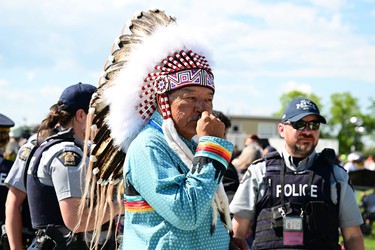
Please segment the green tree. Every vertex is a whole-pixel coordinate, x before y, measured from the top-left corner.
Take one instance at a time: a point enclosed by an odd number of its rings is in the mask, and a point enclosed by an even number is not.
[[[280,98],[281,106],[279,111],[273,114],[273,116],[281,117],[282,116],[284,111],[288,104],[289,103],[295,98],[300,97],[305,97],[310,99],[315,102],[318,106],[319,107],[321,106],[320,99],[321,98],[317,96],[311,93],[312,94],[308,94],[297,90],[294,90],[287,93],[284,93]]]
[[[363,125],[363,121],[367,118],[365,115],[361,113],[358,103],[358,99],[354,97],[348,92],[342,93],[335,93],[331,95],[331,105],[330,112],[331,116],[328,122],[332,131],[332,134],[337,134],[336,137],[339,141],[339,145],[340,153],[344,153],[346,154],[350,152],[354,149],[358,151],[363,148],[363,144],[361,143],[361,139],[362,135],[360,127]]]
[[[363,125],[365,129],[366,138],[368,142],[373,142],[365,148],[366,154],[375,156],[375,109],[375,99],[370,99],[371,104],[370,105],[368,108],[369,113],[364,118],[364,123]]]

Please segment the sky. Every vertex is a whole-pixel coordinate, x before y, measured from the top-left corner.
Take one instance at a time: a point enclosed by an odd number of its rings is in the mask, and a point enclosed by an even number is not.
[[[366,112],[375,91],[375,0],[292,0],[288,1],[258,0],[219,1],[215,0],[173,0],[151,1],[130,0],[126,1],[114,0],[56,0],[52,1],[32,0],[0,1],[0,112],[13,119],[17,126],[37,124],[48,114],[50,106],[56,103],[61,93],[67,86],[80,82],[89,83],[97,86],[104,63],[108,57],[113,42],[121,33],[123,27],[137,12],[153,8],[158,8],[177,18],[177,22],[191,25],[191,32],[195,32],[208,41],[212,53],[216,90],[214,100],[214,108],[230,115],[252,115],[269,116],[280,110],[280,98],[282,94],[294,90],[315,94],[321,98],[322,112],[328,112],[331,94],[348,92],[358,99],[362,111]]]

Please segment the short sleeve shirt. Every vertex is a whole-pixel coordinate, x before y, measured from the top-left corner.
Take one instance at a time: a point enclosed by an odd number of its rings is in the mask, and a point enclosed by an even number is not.
[[[30,142],[28,142],[22,146],[19,150],[17,154],[16,159],[4,183],[8,186],[12,186],[16,188],[25,193],[26,193],[26,190],[24,180],[25,179],[24,175],[26,164],[27,159],[31,151],[34,146],[34,144]]]
[[[81,174],[83,152],[80,147],[79,147],[72,142],[64,141],[51,147],[41,154],[42,155],[38,169],[37,174],[41,183],[45,185],[54,187],[58,200],[60,201],[67,198],[74,197],[78,198],[83,196],[83,177],[85,176],[83,172]],[[28,169],[28,174],[31,174],[32,167]],[[30,167],[33,166],[33,158],[30,163]]]

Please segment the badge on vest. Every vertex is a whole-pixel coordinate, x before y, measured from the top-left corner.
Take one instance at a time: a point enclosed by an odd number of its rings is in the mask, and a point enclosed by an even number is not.
[[[296,245],[303,245],[303,221],[302,217],[298,216],[286,216],[284,217],[283,218],[283,243],[285,246]]]
[[[23,161],[26,161],[31,151],[31,149],[27,147],[23,147],[25,148],[22,148],[19,155],[19,159]]]
[[[82,158],[81,155],[80,155],[75,152],[71,151],[67,151],[62,153],[57,157],[61,163],[65,166],[78,166],[81,161]]]

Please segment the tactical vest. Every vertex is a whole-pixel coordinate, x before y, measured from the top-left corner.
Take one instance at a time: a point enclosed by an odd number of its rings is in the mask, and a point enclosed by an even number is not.
[[[332,173],[334,179],[332,162],[326,155],[327,151],[323,151],[308,170],[300,171],[294,171],[286,167],[284,160],[277,152],[269,153],[264,159],[266,163],[266,169],[265,180],[266,186],[264,195],[260,201],[256,204],[256,216],[257,220],[253,229],[255,233],[253,245],[252,249],[277,249],[281,248],[298,249],[340,249],[338,243],[339,238],[338,229],[338,210],[339,204],[335,205],[331,199],[331,189],[330,178]],[[285,246],[283,242],[283,216],[297,216],[297,218],[302,218],[303,232],[303,246]],[[340,198],[340,185],[336,180],[336,186],[338,190],[338,201]]]
[[[35,146],[31,152],[26,164],[28,170],[31,159],[35,159],[32,165],[32,172],[26,176],[26,187],[31,219],[33,228],[38,229],[44,229],[48,224],[60,225],[64,225],[63,219],[61,213],[58,200],[53,186],[48,186],[41,183],[37,175],[40,162],[43,153],[51,147],[59,143],[69,141],[74,142],[74,132],[70,129],[49,137],[44,140],[39,147]]]

